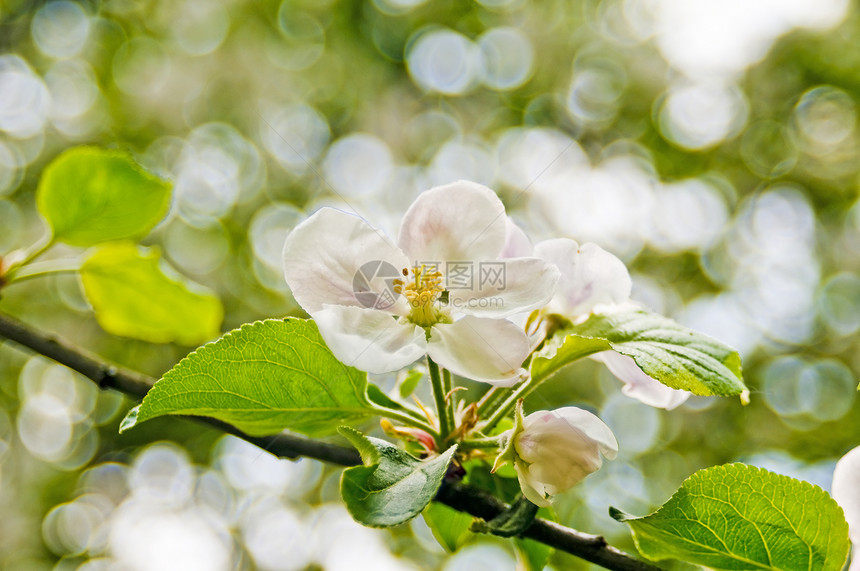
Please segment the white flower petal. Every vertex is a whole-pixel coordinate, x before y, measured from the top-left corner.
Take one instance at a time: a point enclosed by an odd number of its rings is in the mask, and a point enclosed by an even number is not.
[[[833,473],[832,492],[832,497],[842,508],[849,526],[849,537],[854,545],[853,559],[851,569],[855,569],[855,562],[860,561],[860,522],[860,446],[846,453],[837,463]]]
[[[508,216],[506,219],[506,238],[504,247],[499,257],[504,258],[530,257],[533,255],[534,247],[530,240],[523,230]]]
[[[386,312],[367,308],[326,305],[323,309],[313,314],[322,336],[331,351],[339,360],[347,365],[372,373],[382,373],[398,370],[410,364],[425,354],[427,345],[425,332],[422,328],[397,318]]]
[[[297,302],[309,313],[317,312],[326,304],[383,309],[402,315],[409,311],[405,299],[393,292],[392,282],[403,268],[410,266],[408,258],[382,232],[374,229],[360,217],[332,208],[322,208],[291,231],[285,242],[283,253],[285,278]]]
[[[674,389],[663,384],[644,373],[631,357],[612,351],[604,351],[590,356],[595,360],[603,362],[614,376],[625,384],[621,391],[626,395],[652,407],[672,410],[685,402],[691,394],[687,391]]]
[[[602,456],[612,460],[617,455],[618,445],[613,433],[599,418],[587,411],[576,407],[565,407],[560,409],[537,411],[525,417],[522,430],[514,436],[515,465],[524,494],[531,499],[532,494],[538,497],[552,496],[569,489],[602,466]]]
[[[597,304],[621,304],[629,299],[632,283],[627,269],[621,260],[595,244],[589,243],[579,246],[575,241],[568,239],[555,239],[542,242],[536,246],[534,255],[557,265],[562,275],[557,293],[550,305],[551,310],[570,317],[588,315]]]
[[[467,316],[451,324],[440,323],[432,327],[427,350],[430,357],[440,365],[454,373],[474,380],[488,383],[498,386],[511,386],[520,380],[520,376],[523,372],[521,365],[529,353],[528,338],[522,330],[509,321],[478,318],[471,316]]]
[[[577,448],[574,443],[589,443],[596,445],[595,454],[598,450],[608,459],[614,459],[618,451],[618,443],[610,428],[594,414],[577,407],[564,407],[550,411],[537,411],[525,417],[523,434],[529,434],[533,442],[541,443],[536,451],[546,458],[545,450],[555,444],[562,450],[566,448]],[[537,458],[530,455],[524,447],[522,451],[517,446],[522,458],[533,463]],[[596,462],[599,468],[600,463]]]
[[[547,507],[551,506],[551,502],[545,497],[548,493],[544,484],[538,480],[531,474],[529,465],[516,457],[514,464],[521,490],[524,496],[532,503],[540,507]]]
[[[487,318],[501,318],[543,307],[554,295],[560,274],[556,266],[537,258],[515,258],[511,259],[476,263],[477,274],[471,288],[449,289],[449,303],[454,311]],[[487,271],[495,272],[494,279],[485,279]]]
[[[496,259],[505,244],[506,220],[504,207],[500,199],[491,189],[476,183],[465,181],[459,181],[451,184],[434,188],[422,193],[413,203],[405,214],[401,225],[398,244],[413,262],[423,263],[455,261],[488,260]]]

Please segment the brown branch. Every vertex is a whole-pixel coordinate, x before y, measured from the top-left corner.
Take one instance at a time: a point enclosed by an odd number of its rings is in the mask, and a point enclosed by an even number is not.
[[[152,377],[107,363],[97,357],[60,340],[35,330],[7,315],[0,313],[0,338],[5,338],[15,342],[76,371],[98,384],[103,389],[114,389],[141,400],[156,381]],[[217,420],[203,417],[188,417],[248,441],[280,457],[293,459],[304,456],[344,466],[351,466],[361,463],[359,454],[353,449],[306,438],[284,434],[265,437],[253,437],[245,434],[232,426]]]
[[[5,338],[81,373],[104,389],[113,389],[137,398],[143,398],[156,380],[143,374],[109,364],[97,357],[60,340],[33,329],[7,315],[0,313],[0,338]],[[659,571],[658,567],[640,560],[607,544],[603,537],[583,533],[543,519],[536,519],[522,536],[529,538],[614,571]],[[361,463],[358,453],[352,449],[303,437],[282,434],[265,437],[252,437],[221,421],[202,417],[188,417],[250,442],[278,457],[293,459],[300,457],[307,457],[343,466],[353,466]],[[445,482],[439,491],[436,500],[455,509],[490,521],[508,507],[499,499],[478,489],[453,482]]]

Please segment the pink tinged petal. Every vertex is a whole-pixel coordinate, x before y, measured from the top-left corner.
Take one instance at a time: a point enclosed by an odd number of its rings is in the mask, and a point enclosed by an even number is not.
[[[596,454],[597,450],[608,459],[613,459],[617,456],[618,448],[617,440],[609,427],[595,415],[583,409],[576,407],[565,407],[549,411],[538,411],[525,417],[523,434],[529,434],[532,440],[540,443],[540,449],[557,447],[561,450],[571,447],[578,448],[584,443],[588,446],[593,446]]]
[[[669,387],[652,378],[642,371],[631,357],[612,351],[605,351],[592,355],[593,359],[603,362],[614,376],[625,384],[621,391],[626,395],[652,407],[671,410],[683,404],[689,397],[691,393]]]
[[[832,497],[842,508],[849,526],[849,536],[853,544],[853,558],[851,570],[854,570],[860,560],[860,446],[851,450],[837,462],[833,475],[832,490]]]
[[[505,244],[499,256],[501,258],[509,258],[530,257],[533,255],[534,247],[527,235],[510,217],[506,217],[506,235]]]
[[[558,291],[550,306],[551,310],[572,317],[587,315],[599,304],[621,304],[628,300],[631,292],[632,282],[626,267],[621,260],[593,243],[589,243],[579,246],[575,241],[568,239],[554,239],[539,243],[535,248],[535,255],[558,266],[562,275]]]
[[[426,336],[423,329],[383,311],[365,308],[328,305],[313,315],[322,336],[331,351],[339,360],[347,365],[372,373],[382,373],[398,370],[412,363],[426,353],[427,347]]]
[[[516,258],[489,262],[478,262],[474,264],[475,274],[471,288],[453,288],[448,283],[449,303],[453,311],[488,318],[502,318],[540,308],[552,299],[561,274],[554,265],[537,258]]]
[[[587,476],[600,468],[602,464],[601,454],[609,459],[615,458],[618,450],[617,441],[609,428],[593,414],[575,407],[566,407],[551,411],[537,411],[524,418],[523,429],[515,438],[516,463],[518,475],[525,494],[524,482],[539,495],[554,495],[571,488]]]
[[[451,324],[442,323],[432,326],[427,349],[429,356],[441,366],[456,374],[475,380],[499,386],[511,386],[519,381],[524,371],[520,366],[529,353],[528,338],[522,330],[512,323],[505,320],[486,319],[467,316]]]
[[[436,187],[422,193],[409,208],[402,221],[398,243],[400,247],[413,261],[419,263],[456,261],[489,260],[496,259],[505,244],[506,222],[504,206],[494,191],[482,185],[466,181],[459,181],[448,185]]]
[[[399,271],[410,266],[409,260],[393,243],[359,217],[333,208],[322,208],[295,228],[287,237],[283,252],[285,278],[297,302],[307,312],[313,314],[327,304],[360,307],[373,307],[402,315],[408,312],[407,300],[393,292],[393,280],[400,276]]]

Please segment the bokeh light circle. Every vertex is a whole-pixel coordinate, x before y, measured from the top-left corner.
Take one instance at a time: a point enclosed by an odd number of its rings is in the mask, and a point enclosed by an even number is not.
[[[43,81],[20,56],[3,54],[0,58],[0,131],[4,131],[15,138],[24,139],[41,134],[51,109],[51,101],[49,92]]]
[[[488,87],[499,90],[509,90],[517,88],[526,83],[533,73],[534,53],[531,43],[527,36],[517,28],[507,27],[498,27],[486,31],[478,38],[477,43],[481,54],[483,67],[482,82]]]
[[[748,105],[741,91],[736,86],[703,82],[676,87],[669,91],[659,112],[659,122],[662,133],[670,140],[684,148],[694,150],[712,147],[737,134],[746,122],[748,114]]]
[[[34,43],[43,54],[53,58],[63,59],[76,56],[82,51],[88,39],[91,27],[89,18],[79,2],[63,1],[49,1],[37,11],[31,22],[31,33]]]
[[[449,95],[461,95],[473,88],[478,81],[481,67],[481,56],[478,47],[470,40],[461,34],[448,29],[420,30],[409,42],[406,55],[408,71],[413,80],[424,90]]]

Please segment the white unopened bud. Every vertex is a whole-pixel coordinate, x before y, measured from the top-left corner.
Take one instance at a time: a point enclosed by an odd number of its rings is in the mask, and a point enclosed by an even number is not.
[[[617,456],[618,444],[611,430],[596,416],[582,409],[574,407],[566,407],[550,411],[536,411],[522,420],[522,429],[513,435],[512,449],[514,464],[523,493],[530,501],[540,506],[548,506],[552,496],[570,489],[588,475],[600,468],[602,464],[601,454],[611,460]]]

